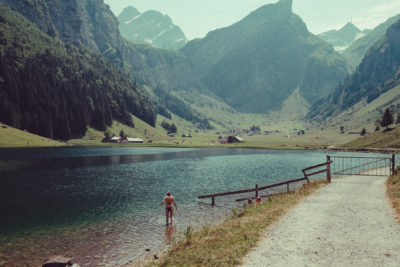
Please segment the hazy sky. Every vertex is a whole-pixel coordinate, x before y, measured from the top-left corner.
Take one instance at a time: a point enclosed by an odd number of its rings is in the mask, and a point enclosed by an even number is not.
[[[263,5],[277,2],[277,0],[103,0],[108,4],[117,16],[126,6],[132,5],[142,12],[153,9],[169,15],[175,24],[181,27],[188,39],[192,39],[198,37],[204,37],[209,31],[230,25],[238,21],[247,15],[252,11]],[[307,25],[310,31],[317,34],[332,29],[338,29],[352,19],[353,23],[361,29],[371,29],[391,17],[400,13],[400,0],[294,0],[293,11],[300,16]]]

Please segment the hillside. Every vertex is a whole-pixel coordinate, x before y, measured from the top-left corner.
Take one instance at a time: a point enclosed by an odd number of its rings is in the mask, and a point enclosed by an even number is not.
[[[174,139],[167,136],[166,132],[157,122],[156,127],[154,127],[146,123],[134,116],[132,116],[135,126],[134,128],[130,127],[119,122],[115,121],[105,130],[110,133],[110,136],[119,136],[121,130],[129,137],[139,138],[143,140],[145,145],[151,145],[153,142],[159,145],[165,143],[171,143]],[[68,142],[69,144],[80,145],[105,145],[108,143],[102,143],[104,136],[104,132],[89,128],[85,135],[81,138],[77,139],[73,139]],[[122,144],[125,146],[128,144]]]
[[[118,17],[120,31],[122,36],[133,43],[142,43],[149,44],[155,47],[163,49],[178,49],[185,45],[188,41],[183,32],[178,26],[173,23],[170,17],[159,12],[152,10],[141,13],[135,8],[131,6],[125,8]]]
[[[62,40],[63,42],[70,43],[77,47],[84,47],[101,54],[110,59],[120,66],[124,65],[123,53],[124,47],[124,42],[118,30],[118,20],[112,13],[109,7],[101,0],[60,1],[46,0],[35,1],[29,0],[0,0],[0,3],[4,3],[21,14],[27,19],[37,25],[40,30],[52,37]]]
[[[127,73],[100,55],[83,48],[79,49],[72,45],[63,43],[43,33],[34,25],[5,5],[0,4],[0,96],[0,121],[20,129],[25,129],[29,131],[46,137],[65,140],[84,135],[88,126],[98,129],[103,131],[114,119],[132,127],[133,123],[130,114],[131,112],[152,125],[156,123],[153,103],[142,91],[138,89]]]
[[[392,131],[383,131],[375,132],[366,135],[355,140],[345,144],[343,147],[347,148],[356,149],[364,148],[381,149],[400,149],[400,127],[396,127],[392,125]]]
[[[345,61],[333,49],[330,45],[308,32],[307,27],[299,17],[292,13],[292,0],[282,0],[277,3],[266,5],[251,13],[242,20],[228,27],[216,30],[207,34],[205,38],[191,41],[180,50],[189,59],[193,68],[193,72],[205,87],[240,112],[262,113],[279,110],[286,99],[298,88],[301,95],[310,102],[332,91],[337,84],[347,73],[347,67]]]
[[[0,122],[0,148],[11,147],[39,147],[60,146],[64,146],[67,144],[40,136],[8,126],[4,126]]]
[[[399,74],[400,68],[400,21],[390,26],[384,37],[373,46],[368,52],[362,62],[353,74],[348,76],[336,89],[335,92],[326,98],[316,102],[313,104],[312,111],[309,115],[310,118],[318,116],[323,119],[337,115],[358,103],[370,103],[386,92],[400,84],[400,78]]]

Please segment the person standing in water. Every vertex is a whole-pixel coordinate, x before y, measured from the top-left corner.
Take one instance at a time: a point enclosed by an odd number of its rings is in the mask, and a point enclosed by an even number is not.
[[[175,201],[173,195],[172,197],[170,192],[166,192],[167,195],[160,204],[160,206],[166,203],[166,208],[165,212],[166,216],[166,224],[168,227],[169,223],[169,217],[171,221],[171,225],[173,222],[173,204],[175,207],[177,211],[178,209],[178,208]]]

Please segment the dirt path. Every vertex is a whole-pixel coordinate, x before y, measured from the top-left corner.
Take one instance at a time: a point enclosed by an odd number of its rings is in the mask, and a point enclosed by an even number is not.
[[[259,242],[258,246],[245,257],[243,266],[393,266],[400,267],[400,228],[396,221],[385,192],[385,178],[368,176],[352,176],[343,178],[334,179],[331,185],[326,186],[287,214],[278,222],[266,230],[264,238]]]

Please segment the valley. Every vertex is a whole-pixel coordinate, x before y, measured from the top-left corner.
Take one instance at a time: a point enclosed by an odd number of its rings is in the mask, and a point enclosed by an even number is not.
[[[379,63],[380,57],[371,52],[391,43],[375,43],[398,18],[391,18],[374,29],[362,31],[352,24],[346,24],[342,29],[321,34],[331,45],[310,33],[301,18],[292,12],[293,0],[283,0],[263,6],[233,25],[210,32],[204,38],[187,41],[183,33],[178,37],[174,34],[163,37],[170,40],[185,39],[186,44],[172,50],[153,47],[144,41],[125,40],[130,29],[140,29],[141,33],[130,32],[131,36],[153,32],[157,35],[174,26],[170,18],[156,12],[140,12],[133,7],[126,8],[119,16],[119,24],[107,5],[90,0],[85,0],[85,4],[72,6],[82,14],[89,14],[83,18],[67,19],[65,12],[55,14],[52,10],[67,10],[72,4],[54,5],[45,2],[30,10],[28,2],[0,0],[18,12],[2,11],[3,20],[13,20],[15,31],[14,36],[30,35],[30,47],[24,47],[24,38],[15,39],[25,55],[18,60],[27,64],[45,52],[43,38],[53,47],[71,54],[71,48],[62,43],[72,43],[77,49],[72,54],[94,57],[91,68],[98,67],[92,84],[102,85],[104,90],[114,90],[113,97],[98,102],[99,96],[95,90],[89,98],[77,105],[74,76],[65,78],[66,73],[82,71],[73,66],[62,67],[61,80],[56,82],[57,89],[63,82],[68,94],[56,93],[57,97],[44,105],[34,90],[43,89],[38,81],[28,77],[25,70],[15,73],[27,85],[17,86],[21,97],[30,91],[30,100],[41,105],[40,109],[26,109],[28,99],[11,97],[10,77],[13,73],[5,68],[2,72],[3,112],[0,120],[3,124],[74,145],[106,145],[102,140],[107,130],[112,136],[118,136],[122,129],[129,137],[143,138],[145,146],[220,146],[218,138],[233,135],[241,136],[246,142],[227,146],[296,149],[315,149],[342,145],[357,138],[356,134],[342,134],[340,128],[346,133],[358,133],[363,127],[371,134],[384,109],[389,107],[395,116],[399,110],[399,93],[397,73],[399,59],[396,51],[388,50],[384,63]],[[106,72],[100,69],[110,63],[119,75],[127,77],[125,82],[99,80]],[[26,24],[18,11],[40,29],[30,30],[36,34],[25,33],[21,25]],[[177,131],[172,138],[161,126],[162,122],[177,125]],[[339,53],[332,48],[344,42],[347,48]],[[352,74],[352,70],[365,54],[364,62]],[[101,29],[93,26],[96,20],[107,26]],[[374,64],[387,65],[387,69],[371,68]],[[391,35],[394,43],[398,34],[393,28]],[[83,120],[70,108],[81,111]],[[3,60],[13,60],[8,54],[3,54]],[[10,33],[4,33],[3,38],[6,42]],[[61,43],[56,44],[53,38],[61,38]],[[250,131],[255,125],[260,132]],[[55,83],[50,78],[46,78],[47,83]],[[12,142],[4,142],[6,146],[13,146]],[[39,30],[51,35],[46,37]],[[101,17],[94,16],[101,11]],[[39,19],[36,14],[44,14]],[[127,25],[134,22],[139,25]]]
[[[372,165],[377,174],[381,167],[394,172],[398,159],[383,154],[400,154],[400,14],[381,13],[394,7],[379,0],[380,10],[373,4],[335,1],[308,3],[292,0],[264,0],[253,10],[229,24],[222,23],[224,18],[234,16],[238,11],[232,6],[248,7],[250,2],[238,1],[223,5],[221,1],[168,1],[76,0],[0,0],[0,214],[4,215],[0,221],[0,266],[39,266],[51,255],[66,255],[82,266],[122,266],[148,258],[156,265],[175,266],[159,254],[167,245],[172,252],[182,244],[182,256],[178,260],[189,258],[189,266],[238,265],[260,237],[265,228],[318,188],[327,189],[338,180],[334,158],[365,158],[365,151],[375,158]],[[167,191],[175,195],[179,208],[173,225],[165,222],[165,215],[174,210],[159,204]],[[212,28],[204,35],[186,38],[212,20],[221,20],[220,28]],[[222,243],[242,247],[235,250],[219,244],[225,254],[212,247],[214,237],[224,237]],[[363,11],[358,18],[343,19],[348,5]],[[262,205],[253,208],[251,200],[261,189],[266,189]],[[229,194],[213,194],[253,187],[240,192],[247,205]],[[198,197],[205,194],[212,194],[212,206]],[[310,12],[320,17],[318,23],[309,21]],[[196,245],[194,238],[200,241],[201,252],[189,249]],[[173,17],[168,8],[181,12],[181,16]],[[317,215],[307,213],[306,218],[316,222]],[[161,10],[145,8],[157,2]],[[296,226],[295,234],[302,236],[304,231]],[[315,25],[324,24],[324,30],[317,32]],[[370,167],[361,164],[360,174]],[[310,177],[306,171],[318,168]],[[180,24],[189,21],[192,29]],[[193,16],[193,8],[202,18]],[[214,205],[214,197],[218,195],[218,205]],[[237,242],[231,242],[234,231]]]

